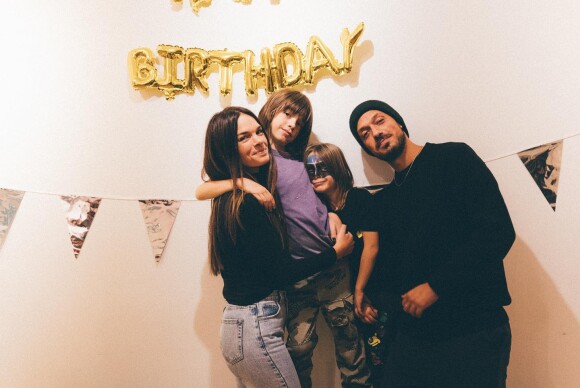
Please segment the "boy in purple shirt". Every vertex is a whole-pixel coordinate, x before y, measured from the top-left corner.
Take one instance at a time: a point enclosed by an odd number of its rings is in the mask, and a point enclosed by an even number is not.
[[[277,187],[277,192],[279,196],[289,240],[288,248],[292,257],[300,260],[317,253],[331,245],[327,208],[312,189],[306,170],[302,166],[303,162],[292,157],[290,153],[273,149],[272,154],[276,160],[278,172]]]

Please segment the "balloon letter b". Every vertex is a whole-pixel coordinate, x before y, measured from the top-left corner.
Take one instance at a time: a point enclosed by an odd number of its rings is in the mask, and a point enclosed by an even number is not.
[[[135,89],[139,89],[157,86],[155,81],[157,74],[157,70],[154,63],[154,56],[152,50],[145,48],[138,48],[130,52],[128,56],[129,62],[129,68],[132,85]]]

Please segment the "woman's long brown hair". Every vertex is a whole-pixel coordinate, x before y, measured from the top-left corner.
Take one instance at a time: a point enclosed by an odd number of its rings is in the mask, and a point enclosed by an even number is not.
[[[202,174],[202,180],[208,178],[212,181],[232,179],[234,188],[231,195],[222,195],[213,199],[209,224],[209,251],[211,274],[218,275],[223,269],[223,260],[221,256],[219,247],[229,240],[235,245],[237,240],[237,227],[243,228],[239,210],[244,198],[244,192],[238,188],[236,182],[241,178],[257,179],[244,169],[239,156],[237,135],[238,127],[238,118],[242,113],[250,116],[260,123],[255,114],[246,108],[240,107],[228,107],[213,116],[210,120],[206,132]],[[270,155],[270,163],[260,168],[268,168],[267,188],[276,199],[275,185],[277,177],[275,159]],[[273,226],[281,236],[281,241],[284,241],[280,218],[278,212],[270,212],[268,215]],[[268,140],[268,149],[270,153],[270,144]]]

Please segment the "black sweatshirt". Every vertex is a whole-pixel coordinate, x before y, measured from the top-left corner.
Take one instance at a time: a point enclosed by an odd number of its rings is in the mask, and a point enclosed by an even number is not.
[[[380,220],[380,257],[384,290],[400,295],[427,281],[440,299],[425,311],[421,318],[416,318],[402,313],[401,331],[418,338],[438,340],[497,326],[509,321],[503,307],[511,302],[504,271],[503,260],[514,241],[515,234],[508,211],[495,179],[485,164],[470,147],[463,143],[431,144],[427,143],[415,160],[410,169],[397,178],[398,185],[393,182],[374,196]]]
[[[240,209],[240,219],[243,227],[237,227],[237,241],[235,245],[230,238],[222,238],[219,244],[219,248],[222,254],[224,268],[221,274],[224,281],[223,294],[228,303],[243,306],[258,302],[275,290],[281,290],[294,283],[318,272],[336,262],[336,253],[332,247],[313,257],[302,260],[295,260],[291,258],[287,250],[283,249],[280,237],[270,222],[264,207],[260,205],[253,195],[246,194]],[[226,193],[217,210],[222,215],[226,213],[227,205],[231,199],[231,193]]]

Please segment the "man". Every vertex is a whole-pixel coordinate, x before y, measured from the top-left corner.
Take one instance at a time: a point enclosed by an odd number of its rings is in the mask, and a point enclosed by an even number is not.
[[[381,238],[378,279],[382,279],[385,293],[398,293],[404,313],[400,314],[397,335],[390,347],[385,367],[385,387],[505,387],[511,342],[511,334],[508,317],[503,307],[511,302],[502,261],[515,240],[515,234],[510,217],[494,177],[481,159],[465,143],[453,143],[417,145],[410,140],[404,120],[392,107],[381,101],[371,100],[359,104],[350,115],[350,130],[366,153],[388,162],[396,172],[393,182],[374,196]]]

